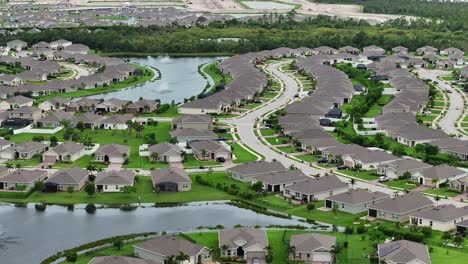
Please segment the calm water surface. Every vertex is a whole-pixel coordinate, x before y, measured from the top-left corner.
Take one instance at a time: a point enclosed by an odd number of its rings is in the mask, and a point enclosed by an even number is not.
[[[307,225],[296,220],[291,220],[258,214],[252,211],[217,202],[190,203],[184,206],[165,208],[146,207],[127,212],[117,209],[98,209],[95,214],[86,214],[83,205],[77,205],[74,211],[68,211],[66,207],[60,206],[48,206],[45,212],[37,212],[31,203],[26,209],[7,204],[0,205],[0,242],[2,237],[14,237],[14,244],[0,245],[0,264],[34,264],[57,252],[89,242],[108,237],[125,234],[154,231],[166,231],[171,232],[195,230],[199,226],[215,226],[220,224],[226,227],[232,227],[237,224],[248,226],[277,224],[282,225],[298,224]]]

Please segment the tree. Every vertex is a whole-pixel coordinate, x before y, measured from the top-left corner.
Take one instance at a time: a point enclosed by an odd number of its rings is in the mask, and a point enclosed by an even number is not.
[[[78,257],[77,253],[75,252],[69,252],[71,253],[67,253],[65,259],[66,257],[66,261],[68,262],[75,263],[77,261]]]
[[[309,202],[306,207],[308,211],[311,211],[315,209],[315,204],[311,202]]]
[[[35,183],[33,188],[35,190],[33,191],[42,192],[45,190],[45,185],[43,181],[38,181],[36,182]]]
[[[155,188],[155,192],[158,197],[160,193],[160,191],[161,191],[159,186],[156,186]]]
[[[353,178],[352,177],[349,181],[349,185],[350,184],[352,189],[353,189],[355,184],[356,184],[356,180]]]
[[[18,170],[22,168],[22,165],[19,163],[18,162],[15,166],[16,169]]]
[[[13,168],[13,165],[10,163],[6,163],[6,168],[9,170]]]
[[[411,172],[407,171],[405,171],[402,176],[404,180],[405,179],[407,180],[411,179],[412,175]]]
[[[190,256],[189,256],[183,252],[181,251],[179,251],[178,255],[175,257],[176,263],[184,263],[186,261],[190,260]]]
[[[76,127],[78,130],[83,131],[85,128],[85,126],[83,122],[82,121],[78,121],[80,122],[77,122]]]
[[[434,186],[434,188],[439,188],[438,185],[438,184],[440,180],[437,178],[433,178],[431,181],[431,182]]]
[[[134,186],[126,185],[128,186],[124,186],[120,188],[120,191],[125,194],[129,194],[133,192],[136,192],[136,188]]]
[[[463,237],[458,233],[456,234],[455,235],[452,240],[454,245],[457,247],[460,247],[464,241]]]
[[[176,259],[175,261],[175,256],[169,256],[165,258],[163,262],[165,264],[177,264]]]
[[[74,187],[72,186],[68,186],[66,190],[70,195],[72,195],[74,191]]]
[[[89,196],[93,196],[95,194],[96,190],[94,183],[92,183],[90,182],[86,184],[84,189],[85,191],[88,195]]]
[[[51,136],[50,139],[50,143],[51,147],[53,147],[57,145],[58,141],[57,137],[55,136]]]
[[[438,204],[441,199],[439,195],[436,195],[434,199],[436,201],[436,205],[438,205]]]
[[[333,254],[333,263],[338,263],[338,256],[342,251],[341,245],[337,244],[333,246],[332,247],[331,253]]]
[[[450,239],[451,241],[452,237],[452,236],[450,232],[448,231],[447,231],[442,234],[442,238],[445,242],[446,245]]]
[[[405,151],[404,147],[400,145],[399,145],[395,147],[392,152],[393,155],[400,157],[404,155],[405,155],[406,152]]]
[[[113,243],[113,245],[116,249],[120,251],[120,250],[123,248],[124,244],[122,240],[115,240]]]
[[[156,162],[158,159],[158,153],[156,152],[152,152],[150,156],[153,161]]]
[[[255,183],[251,185],[251,189],[256,192],[259,193],[262,191],[263,187],[263,183],[260,181],[259,181],[255,182]]]

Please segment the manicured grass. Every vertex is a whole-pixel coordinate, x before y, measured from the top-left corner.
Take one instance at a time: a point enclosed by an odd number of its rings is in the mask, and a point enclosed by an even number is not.
[[[448,81],[455,81],[456,79],[452,76],[444,76],[440,78],[443,80]]]
[[[18,164],[22,167],[35,167],[39,165],[41,163],[40,158],[41,157],[33,157],[32,159],[18,160],[13,160],[5,162],[13,165],[14,166],[16,166]]]
[[[266,138],[266,141],[273,145],[287,144],[288,143],[289,139],[285,137],[281,137],[277,138],[278,137],[273,137],[271,138]]]
[[[302,160],[306,162],[314,162],[319,158],[321,157],[318,155],[306,154],[304,155],[294,156],[297,158]]]
[[[222,83],[226,84],[230,83],[232,79],[230,75],[228,74],[223,74],[219,68],[219,62],[217,61],[210,64],[203,68],[204,73],[211,77],[214,82],[214,86],[212,88],[216,87],[217,86]]]
[[[383,107],[391,101],[394,97],[395,96],[391,95],[383,94],[376,103],[372,105],[368,112],[366,113],[364,117],[370,117],[368,118],[375,117],[381,114],[382,112]]]
[[[363,220],[358,219],[368,213],[366,212],[358,214],[353,214],[342,212],[337,210],[335,214],[333,211],[324,211],[317,209],[324,206],[324,201],[319,201],[315,203],[315,209],[311,211],[308,211],[305,205],[301,206],[291,209],[285,211],[286,213],[313,220],[323,222],[340,226],[345,226],[352,225],[354,221],[361,222],[366,222]]]
[[[454,197],[460,195],[461,193],[454,191],[450,190],[448,187],[441,187],[443,188],[435,189],[429,189],[423,192],[429,194],[438,195],[441,197]]]
[[[191,155],[187,155],[184,164],[184,168],[197,168],[201,166],[208,167],[217,166],[221,165],[221,163],[217,161],[207,160],[203,160],[205,161],[198,160]]]
[[[260,132],[262,136],[271,136],[276,134],[276,131],[272,129],[261,129]]]
[[[231,133],[218,133],[218,138],[226,138],[230,140],[233,140],[233,137]]]
[[[432,263],[436,264],[440,263],[455,264],[465,264],[467,260],[468,256],[468,252],[465,250],[462,251],[451,248],[432,246],[432,252],[430,252],[430,255]],[[465,240],[466,242],[466,237]]]
[[[262,96],[261,94],[261,97],[266,98],[271,98],[275,97],[278,93],[274,92],[265,92],[265,94],[264,92]]]
[[[294,146],[286,146],[282,147],[278,147],[276,148],[286,153],[295,153],[304,151],[302,149],[302,148]]]
[[[407,180],[396,180],[394,181],[390,181],[383,183],[386,185],[390,187],[394,187],[406,190],[410,190],[415,188],[418,186],[407,184]]]
[[[179,106],[176,105],[172,106],[162,113],[152,113],[146,114],[150,117],[176,117],[180,116],[180,115],[178,111],[178,107]],[[137,116],[141,116],[141,114],[137,114]]]
[[[231,146],[233,149],[233,153],[235,157],[235,160],[232,161],[235,163],[245,163],[255,161],[257,160],[257,157],[248,151],[243,147],[237,143],[232,143]]]
[[[68,98],[73,98],[89,96],[99,94],[120,90],[126,88],[140,84],[146,82],[150,80],[154,77],[154,72],[146,67],[135,64],[132,64],[134,67],[143,69],[146,75],[138,76],[131,76],[126,80],[106,86],[100,86],[96,88],[83,90],[79,90],[65,93],[53,93],[49,95],[40,97],[36,99],[36,103],[39,103],[55,97]]]
[[[244,108],[248,109],[252,109],[262,105],[261,103],[250,103],[252,104],[248,104],[244,105]]]
[[[50,193],[40,193],[36,192],[32,194],[26,199],[2,199],[2,201],[13,202],[42,202],[56,204],[87,204],[91,203],[98,204],[111,204],[146,203],[173,203],[199,201],[224,200],[232,199],[233,197],[224,192],[218,190],[207,186],[200,185],[193,178],[192,190],[187,192],[165,193],[156,194],[153,190],[151,179],[150,177],[142,176],[137,176],[137,183],[135,183],[136,191],[135,193],[126,194],[120,193],[97,193],[90,197],[82,190],[81,191],[70,194],[66,192]]]
[[[198,176],[202,177],[206,182],[212,183],[215,187],[217,184],[221,184],[223,186],[231,186],[236,184],[237,188],[244,189],[248,189],[251,185],[251,183],[238,181],[231,178],[226,175],[228,174],[224,171],[225,172],[199,173],[194,173],[190,174],[190,178],[194,179]]]
[[[81,138],[85,138],[90,137],[93,143],[104,144],[108,144],[115,143],[130,146],[130,151],[129,164],[125,167],[138,168],[137,164],[140,163],[138,150],[139,146],[145,143],[144,134],[155,133],[157,142],[167,142],[170,138],[171,123],[167,122],[159,122],[157,126],[145,126],[141,137],[137,137],[137,133],[133,130],[130,135],[128,130],[106,130],[102,129],[98,130],[85,129],[81,134]],[[46,134],[19,134],[11,136],[10,140],[16,143],[27,141],[31,141],[34,136],[42,136],[47,140],[52,136],[56,136],[59,141],[64,141],[63,137],[64,129],[52,135]],[[145,168],[152,167],[150,166],[142,166]]]
[[[444,104],[445,106],[444,101],[436,100],[438,101],[434,101],[434,106],[444,106]]]
[[[425,115],[418,117],[423,121],[432,121],[436,119],[437,115]]]
[[[339,172],[353,177],[361,179],[367,181],[375,180],[378,177],[375,170],[365,171],[360,171],[360,172],[349,170],[340,170]]]
[[[85,155],[74,162],[72,163],[55,163],[53,166],[53,168],[65,168],[78,167],[85,168],[91,163],[93,159],[91,155]],[[96,166],[101,167],[103,168],[108,166],[101,164],[100,164],[93,164]]]
[[[430,110],[432,114],[440,114],[441,112],[441,110],[436,109],[432,109]]]
[[[149,158],[147,157],[142,157],[138,156],[138,157],[131,158],[128,163],[122,166],[124,168],[130,168],[135,169],[139,168],[153,170],[151,169],[164,168],[169,166],[169,164],[167,163],[159,163],[151,162]]]

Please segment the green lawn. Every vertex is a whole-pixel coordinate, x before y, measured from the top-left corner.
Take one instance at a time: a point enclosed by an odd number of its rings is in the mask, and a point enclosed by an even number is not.
[[[319,157],[320,159],[320,155],[305,154],[305,155],[294,156],[297,158],[302,160],[306,162],[315,162]]]
[[[90,137],[93,143],[106,144],[116,143],[130,146],[130,153],[129,164],[124,167],[131,168],[139,168],[140,160],[138,150],[139,146],[145,143],[144,134],[155,133],[157,142],[167,142],[170,138],[171,123],[167,122],[159,122],[157,126],[145,126],[141,137],[137,137],[136,131],[132,131],[130,135],[128,130],[97,130],[85,129],[81,134],[81,138],[85,138]],[[27,134],[23,133],[23,134],[12,135],[10,140],[16,143],[27,141],[31,141],[34,136],[43,136],[47,141],[52,135],[46,134]],[[59,141],[64,141],[63,136],[64,131],[63,129],[53,135],[57,137]],[[150,163],[143,160],[142,164],[145,164],[143,168],[153,167],[146,164]],[[77,164],[83,164],[84,161],[80,159]],[[69,164],[63,166],[67,167]],[[75,166],[74,164],[69,166]]]
[[[231,178],[226,175],[228,174],[224,171],[225,172],[199,173],[194,173],[190,174],[190,175],[193,180],[197,176],[201,176],[205,181],[212,183],[215,187],[217,184],[221,184],[223,186],[231,186],[236,184],[237,188],[244,189],[248,189],[251,185],[251,183],[238,181]]]
[[[262,136],[271,136],[276,134],[276,131],[272,129],[261,129],[260,132]]]
[[[423,115],[418,117],[423,121],[432,121],[436,119],[437,117],[437,115]]]
[[[40,193],[36,192],[32,194],[26,199],[10,199],[6,198],[1,200],[8,202],[40,202],[56,204],[87,204],[91,203],[96,204],[111,204],[146,203],[177,203],[197,201],[226,200],[232,199],[233,197],[222,191],[206,186],[200,185],[194,179],[192,185],[192,190],[187,192],[165,193],[156,194],[153,190],[150,177],[142,176],[137,176],[136,191],[137,192],[129,194],[117,193],[96,193],[90,198],[83,190],[72,194],[66,192],[50,193]]]
[[[438,100],[434,101],[434,106],[442,106],[443,108],[444,104],[445,106],[444,101],[443,101]]]
[[[205,161],[198,160],[191,155],[187,155],[184,164],[184,168],[197,168],[201,166],[208,167],[216,166],[220,166],[221,164],[221,163],[217,161],[207,160],[203,160]]]
[[[353,177],[361,179],[365,181],[369,181],[377,179],[378,177],[375,170],[364,171],[356,172],[358,171],[346,170],[340,170],[339,172]]]
[[[368,112],[366,113],[364,117],[366,117],[370,118],[375,117],[381,114],[382,112],[383,107],[391,101],[394,97],[395,96],[391,95],[383,94],[376,103],[372,105]]]
[[[435,189],[429,189],[423,192],[429,194],[438,195],[442,197],[454,197],[460,195],[461,193],[454,191],[451,190],[447,187],[441,187],[443,188]]]
[[[247,109],[252,109],[258,107],[262,105],[262,103],[250,103],[252,104],[248,104],[244,105],[244,108]]]
[[[210,64],[203,68],[204,73],[211,77],[214,82],[214,86],[211,88],[214,88],[220,84],[222,83],[226,84],[230,83],[232,79],[230,75],[228,74],[223,74],[219,68],[219,62],[217,61]]]
[[[53,166],[53,168],[65,168],[78,167],[85,168],[91,163],[93,159],[91,155],[85,155],[74,162],[72,163],[55,163]],[[97,166],[102,168],[107,167],[106,165],[102,164],[94,164]]]
[[[41,157],[33,157],[32,159],[18,160],[13,160],[5,162],[13,165],[14,166],[16,166],[18,164],[22,167],[35,167],[39,165],[41,163],[40,158]]]
[[[272,98],[276,96],[277,96],[278,93],[274,92],[267,92],[263,93],[260,97],[267,98]]]
[[[218,138],[226,138],[230,140],[233,140],[233,137],[231,133],[218,133]]]
[[[284,137],[278,137],[280,138],[274,137],[270,137],[272,138],[266,138],[265,140],[271,144],[274,145],[287,144],[289,140],[288,138]]]
[[[393,180],[395,181],[390,181],[383,183],[386,185],[390,187],[394,187],[406,190],[410,190],[415,188],[418,186],[407,184],[407,180]]]
[[[248,151],[243,147],[237,143],[234,143],[230,144],[233,149],[233,153],[236,159],[232,161],[235,163],[245,163],[255,161],[257,160],[257,157]]]
[[[276,148],[286,153],[294,153],[301,152],[303,151],[301,147],[291,146],[286,146],[282,147],[278,147]]]

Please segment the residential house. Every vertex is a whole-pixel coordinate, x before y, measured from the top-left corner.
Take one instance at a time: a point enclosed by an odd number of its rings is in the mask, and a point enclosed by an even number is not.
[[[209,115],[182,115],[172,120],[172,128],[175,129],[184,129],[191,128],[204,131],[211,131],[212,129],[212,123],[213,125],[212,117]]]
[[[152,100],[145,99],[141,99],[141,100],[135,102],[128,105],[127,104],[126,112],[135,114],[138,113],[151,113],[157,109],[159,107],[160,103],[156,101]]]
[[[71,102],[72,101],[66,98],[56,97],[52,98],[43,102],[38,105],[39,109],[40,109],[44,111],[53,111],[62,110],[66,108]]]
[[[50,42],[50,48],[56,50],[62,50],[66,48],[67,47],[72,45],[72,42],[67,40],[61,39],[58,40]]]
[[[378,191],[372,192],[362,189],[352,189],[343,193],[330,196],[325,200],[325,208],[335,208],[340,211],[355,214],[367,211],[369,206],[372,206],[380,202],[391,198],[391,196],[387,194]]]
[[[456,231],[460,234],[465,237],[468,233],[468,220],[464,220],[464,221],[459,222],[455,224],[456,226]]]
[[[68,53],[73,54],[86,54],[88,53],[90,49],[88,46],[81,44],[70,44],[72,45],[65,46],[63,50]]]
[[[416,54],[420,56],[429,54],[433,54],[437,53],[438,49],[430,46],[423,46],[425,47],[421,47],[416,50]]]
[[[42,41],[40,42],[39,42],[35,44],[32,45],[32,48],[33,50],[38,49],[49,49],[50,47],[50,43]]]
[[[5,75],[0,75],[0,84],[8,86],[12,86],[16,87],[22,84],[24,84],[24,80],[23,80],[19,77],[14,75],[4,74]]]
[[[408,221],[411,215],[419,211],[421,211],[430,207],[433,206],[433,202],[428,198],[416,192],[411,192],[404,195],[385,200],[369,207],[368,213],[368,217],[381,219],[396,222],[404,222]]]
[[[152,182],[155,189],[159,189],[162,192],[181,192],[190,191],[192,182],[187,172],[182,169],[174,167],[158,169],[151,171]]]
[[[36,121],[36,127],[53,128],[61,126],[62,126],[62,122],[71,120],[73,117],[72,113],[61,111],[55,111],[50,114],[43,117]]]
[[[230,160],[232,156],[232,153],[230,149],[220,142],[208,140],[202,141],[195,141],[189,142],[189,145],[192,149],[194,157],[200,160],[218,160],[219,158],[223,158],[226,160]]]
[[[448,165],[442,164],[436,166],[430,167],[416,172],[412,175],[412,179],[419,182],[419,184],[432,187],[439,188],[439,185],[445,182],[453,181],[462,178],[467,177],[468,173],[455,167]]]
[[[446,56],[455,55],[463,55],[464,53],[463,51],[457,48],[451,47],[444,49],[440,51],[440,54],[443,55],[448,55]]]
[[[42,157],[44,162],[48,163],[53,164],[57,162],[73,162],[77,160],[85,155],[85,145],[78,143],[66,142],[61,144],[60,144],[43,153]]]
[[[97,256],[99,257],[95,257],[87,264],[163,264],[163,262],[159,261],[150,260],[146,260],[138,258],[127,257],[123,256]]]
[[[27,43],[23,41],[19,40],[13,40],[8,42],[7,43],[7,47],[11,49],[9,50],[14,50],[19,52],[20,51],[26,48],[27,48]]]
[[[408,48],[402,46],[399,46],[392,48],[392,53],[408,53]]]
[[[3,159],[9,160],[24,159],[32,159],[36,154],[40,154],[48,149],[48,145],[43,143],[31,141],[26,141],[21,143],[20,143],[4,149],[0,151],[0,158]]]
[[[14,145],[14,143],[8,140],[6,140],[2,138],[0,138],[0,151],[5,149]]]
[[[2,173],[0,176],[0,190],[12,190],[23,189],[18,187],[20,186],[24,187],[24,191],[28,191],[34,188],[35,183],[39,181],[44,181],[47,177],[48,173],[44,170],[30,170],[20,169],[4,174]]]
[[[125,162],[130,156],[130,147],[125,145],[113,144],[107,144],[103,145],[100,145],[99,147],[94,154],[94,160],[109,163],[119,163],[121,164]]]
[[[291,170],[287,171],[273,172],[269,172],[258,174],[253,176],[254,180],[252,184],[256,182],[261,182],[263,186],[263,190],[270,192],[281,192],[288,186],[299,183],[304,182],[310,179],[310,177],[306,175],[300,170]]]
[[[116,98],[110,98],[99,103],[95,106],[95,110],[98,112],[110,113],[114,113],[123,111],[125,106],[129,103],[129,101]]]
[[[29,120],[35,122],[41,118],[42,118],[42,111],[39,109],[35,107],[28,106],[24,106],[22,107],[16,108],[9,112],[9,117],[12,118],[17,118]]]
[[[255,181],[255,176],[260,175],[266,173],[270,173],[286,171],[289,170],[279,162],[272,162],[266,161],[260,160],[262,161],[256,161],[248,163],[243,163],[227,169],[227,171],[231,178],[239,181],[246,182],[251,182]]]
[[[289,245],[293,250],[289,255],[289,260],[294,261],[298,261],[302,263],[313,264],[325,264],[334,262],[333,250],[335,249],[336,241],[336,237],[327,235],[319,234],[296,234],[291,236],[290,240]]]
[[[99,122],[99,127],[102,129],[112,129],[123,130],[128,129],[128,123],[129,121],[133,122],[135,118],[133,115],[129,114],[124,114],[126,115],[116,115],[107,117],[100,121]]]
[[[99,104],[100,102],[99,100],[87,98],[82,98],[78,100],[70,103],[70,104],[67,105],[66,110],[66,111],[73,112],[84,112],[93,111],[95,110],[95,106]]]
[[[79,167],[75,167],[71,168],[68,168],[57,171],[45,181],[47,187],[53,185],[59,191],[67,191],[71,187],[74,191],[78,191],[82,189],[88,179],[88,171]]]
[[[449,183],[449,187],[452,189],[457,190],[461,193],[468,193],[468,177],[463,177],[458,179],[450,181]]]
[[[435,66],[438,69],[446,69],[453,68],[455,66],[455,62],[449,59],[442,59],[438,61]]]
[[[71,126],[76,127],[79,123],[83,123],[84,128],[92,129],[99,128],[100,126],[100,122],[105,120],[106,117],[92,113],[85,113],[81,115],[79,115],[71,119],[70,118],[70,122]]]
[[[423,210],[410,215],[410,223],[419,226],[425,226],[430,227],[434,230],[440,231],[444,232],[456,229],[456,223],[458,223],[468,219],[468,205],[463,207],[459,208],[452,204],[447,204],[445,205],[441,205]]]
[[[432,165],[423,162],[415,159],[408,158],[404,158],[391,162],[382,164],[377,166],[377,172],[379,175],[383,175],[391,179],[399,179],[406,172],[413,174],[418,171],[428,168],[432,167]]]
[[[165,142],[149,146],[148,150],[150,154],[149,157],[151,160],[166,163],[178,163],[183,161],[183,153],[181,149],[177,145]]]
[[[284,187],[283,194],[285,197],[289,197],[295,200],[300,201],[303,203],[307,203],[312,201],[323,200],[333,195],[343,193],[348,191],[348,184],[342,181],[335,175],[329,175],[325,176],[316,178],[312,178],[306,181],[301,182]]]
[[[171,137],[177,139],[177,142],[181,143],[194,141],[201,140],[215,140],[219,137],[218,136],[217,134],[207,130],[200,130],[193,128],[188,128],[184,129],[178,129],[170,132]]]
[[[99,192],[120,192],[122,187],[129,186],[133,186],[135,179],[135,172],[128,170],[122,170],[118,171],[112,170],[111,171],[107,171],[99,173],[96,177],[94,182],[96,186],[96,190]]]
[[[1,102],[0,103],[0,110],[10,110],[15,109],[21,107],[27,106],[32,107],[34,102],[34,100],[30,98],[21,95],[17,95],[9,98],[8,99]]]
[[[426,245],[406,240],[399,240],[391,242],[382,244],[378,244],[377,252],[380,264],[383,261],[388,264],[431,264],[431,261],[428,249]]]
[[[134,245],[134,254],[135,256],[143,259],[156,261],[162,263],[168,257],[177,255],[181,252],[189,256],[189,260],[182,263],[187,264],[200,264],[211,263],[211,250],[208,248],[174,236],[168,235],[163,235]]]
[[[269,243],[266,235],[266,231],[264,230],[249,228],[236,228],[234,229],[223,229],[218,231],[219,245],[222,256],[235,257],[245,260],[249,263],[257,263],[266,264],[266,257],[268,253],[268,249]]]
[[[468,78],[468,66],[464,66],[464,67],[460,69],[460,79],[465,80],[467,80]]]
[[[457,138],[446,137],[441,139],[429,142],[430,143],[426,143],[430,145],[437,146],[438,148],[440,153],[444,153],[455,156],[460,159],[463,160],[468,160],[468,142]]]

